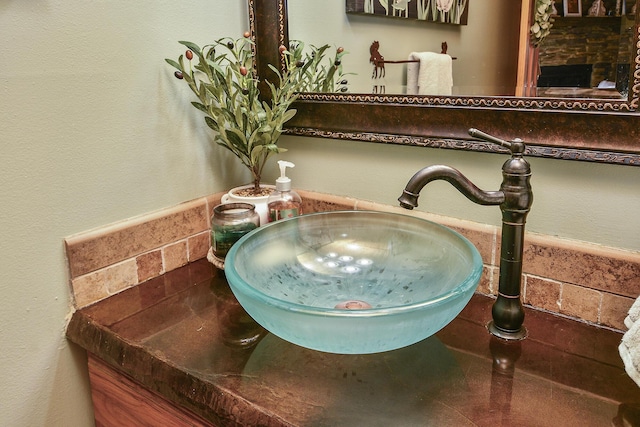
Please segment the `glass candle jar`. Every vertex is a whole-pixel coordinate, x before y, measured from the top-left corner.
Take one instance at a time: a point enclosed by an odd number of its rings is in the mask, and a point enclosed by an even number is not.
[[[259,215],[255,210],[255,205],[247,203],[226,203],[214,207],[214,213],[212,217],[211,240],[214,255],[220,259],[224,259],[231,246],[243,236],[260,225],[260,220]]]

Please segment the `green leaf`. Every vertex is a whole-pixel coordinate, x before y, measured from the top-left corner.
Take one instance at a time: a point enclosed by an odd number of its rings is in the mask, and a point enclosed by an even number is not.
[[[199,98],[202,102],[206,102],[207,97],[206,94],[206,86],[205,84],[201,84],[198,90],[197,94]]]
[[[263,145],[264,148],[269,151],[273,153],[277,153],[280,151],[279,147],[275,144],[272,143],[272,144]]]
[[[250,154],[251,160],[253,164],[257,164],[260,162],[260,158],[263,152],[265,146],[263,145],[258,145],[252,149]]]
[[[245,135],[236,128],[229,128],[225,129],[225,133],[230,142],[241,152],[246,153],[246,144]]]
[[[293,109],[289,109],[283,114],[282,119],[282,123],[284,123],[290,120],[296,115],[297,111],[298,110]]]
[[[218,125],[218,123],[212,118],[208,116],[205,116],[204,119],[207,125],[213,130],[217,131],[219,130]]]
[[[210,113],[209,112],[207,108],[204,104],[197,102],[191,102],[192,105],[197,109],[205,113],[206,114]]]
[[[182,69],[179,64],[175,61],[171,59],[167,58],[165,58],[165,60],[168,64],[181,71],[182,71]]]
[[[196,44],[188,41],[179,41],[179,43],[185,46],[199,56],[203,55],[202,54],[200,47]]]
[[[258,129],[263,134],[267,134],[272,132],[273,131],[273,127],[268,123],[266,123]]]

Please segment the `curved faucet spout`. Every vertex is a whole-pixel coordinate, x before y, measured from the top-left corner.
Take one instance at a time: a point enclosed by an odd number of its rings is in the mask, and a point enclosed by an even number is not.
[[[503,179],[499,191],[484,191],[478,188],[456,169],[443,165],[436,165],[423,168],[411,178],[398,200],[403,208],[412,209],[418,206],[417,200],[420,192],[427,183],[436,180],[444,180],[450,183],[470,200],[481,205],[499,205],[502,215],[500,270],[498,295],[492,309],[492,321],[486,326],[492,334],[506,340],[522,340],[527,336],[526,328],[523,327],[524,311],[521,300],[522,271],[526,218],[532,205],[533,197],[530,183],[531,171],[529,163],[523,158],[526,148],[522,140],[517,139],[508,142],[471,128],[469,132],[471,136],[509,148],[512,157],[501,166]]]
[[[420,192],[425,185],[435,180],[444,180],[450,183],[466,197],[473,202],[482,205],[501,205],[505,200],[505,193],[502,191],[483,191],[476,186],[459,171],[451,167],[444,165],[432,165],[424,168],[418,171],[410,180],[398,200],[401,206],[407,209],[412,209],[418,206],[417,200]]]

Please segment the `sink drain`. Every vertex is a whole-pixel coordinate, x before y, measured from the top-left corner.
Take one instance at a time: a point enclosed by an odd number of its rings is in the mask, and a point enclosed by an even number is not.
[[[349,300],[337,304],[335,307],[337,309],[353,310],[368,309],[373,307],[368,303],[364,301],[356,300]]]

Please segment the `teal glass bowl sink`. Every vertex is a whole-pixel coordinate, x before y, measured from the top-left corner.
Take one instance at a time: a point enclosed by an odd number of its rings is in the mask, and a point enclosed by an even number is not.
[[[229,284],[238,301],[255,321],[280,338],[310,349],[341,354],[365,354],[393,350],[413,344],[434,334],[456,317],[469,301],[481,277],[482,260],[478,251],[467,239],[450,229],[426,220],[400,214],[368,211],[338,211],[305,215],[268,224],[252,231],[240,239],[231,249],[225,259],[225,273]]]

